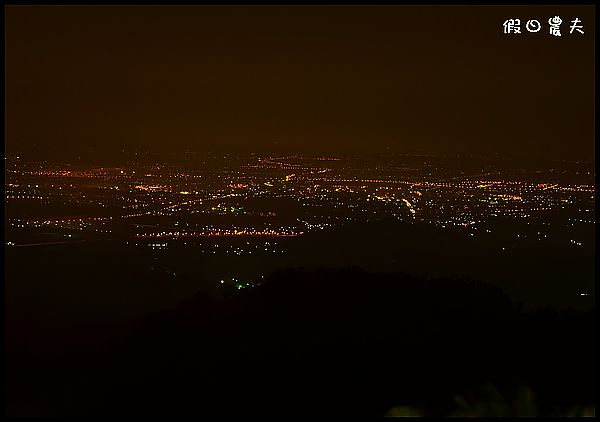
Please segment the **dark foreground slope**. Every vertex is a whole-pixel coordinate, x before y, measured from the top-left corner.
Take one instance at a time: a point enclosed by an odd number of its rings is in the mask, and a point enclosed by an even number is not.
[[[555,413],[560,409],[594,404],[595,383],[594,312],[541,311],[523,314],[498,287],[458,280],[422,280],[399,274],[377,274],[353,269],[330,271],[288,271],[276,273],[258,287],[224,292],[220,298],[201,293],[173,310],[148,318],[112,351],[73,357],[58,384],[72,380],[67,399],[54,400],[52,413],[74,414],[211,415],[277,415],[282,416],[321,415],[380,416],[396,406],[418,407],[428,414],[447,414],[455,408],[453,398],[492,385],[501,391],[518,391],[520,387],[533,391],[538,413]]]

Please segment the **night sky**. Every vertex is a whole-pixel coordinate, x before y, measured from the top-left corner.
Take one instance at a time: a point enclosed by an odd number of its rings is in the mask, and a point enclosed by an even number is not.
[[[10,6],[6,7],[6,152],[28,152],[59,159],[63,153],[92,150],[100,157],[135,148],[161,152],[190,150],[199,151],[331,153],[402,153],[517,154],[534,157],[593,160],[594,148],[594,6],[478,7],[339,6],[227,7],[189,6],[170,7],[110,6]],[[538,34],[503,35],[502,23],[510,17],[537,18],[544,25]],[[548,35],[548,17],[562,16],[562,38]],[[586,35],[569,34],[570,19],[581,18]]]

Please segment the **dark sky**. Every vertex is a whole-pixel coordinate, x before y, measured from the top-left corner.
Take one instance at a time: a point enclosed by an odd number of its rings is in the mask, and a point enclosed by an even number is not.
[[[34,152],[56,156],[67,151],[94,150],[100,155],[135,148],[163,151],[235,151],[352,152],[506,153],[553,158],[594,159],[594,6],[457,6],[281,6],[216,6],[7,6],[6,11],[6,151]],[[509,17],[536,18],[544,25],[538,34],[503,35],[502,24]],[[557,14],[563,18],[561,38],[549,36],[547,19]],[[569,34],[570,19],[581,18],[586,35]]]

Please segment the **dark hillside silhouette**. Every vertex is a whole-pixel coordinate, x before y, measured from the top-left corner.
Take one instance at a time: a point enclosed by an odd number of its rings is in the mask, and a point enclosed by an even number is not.
[[[234,415],[238,414],[379,416],[397,405],[421,406],[432,414],[444,414],[451,410],[452,397],[485,384],[504,386],[525,385],[536,392],[541,406],[587,405],[593,402],[594,346],[591,335],[594,331],[593,313],[542,311],[525,314],[520,312],[499,288],[464,280],[420,280],[401,274],[375,274],[356,269],[330,271],[289,270],[274,274],[258,287],[236,291],[224,291],[220,299],[202,293],[180,305],[177,309],[148,318],[110,357],[93,388],[102,399],[93,413],[131,412],[152,415],[195,414]]]

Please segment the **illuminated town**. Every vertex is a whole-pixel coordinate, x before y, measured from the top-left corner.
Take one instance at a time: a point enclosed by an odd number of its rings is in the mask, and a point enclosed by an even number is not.
[[[548,241],[553,224],[563,224],[557,229],[570,233],[569,244],[574,247],[584,247],[581,230],[591,232],[594,222],[594,189],[590,170],[547,169],[531,171],[482,168],[477,174],[467,174],[464,170],[435,165],[435,157],[407,156],[391,161],[361,161],[351,158],[288,156],[269,157],[203,157],[206,168],[186,167],[185,163],[152,163],[139,159],[119,167],[88,168],[44,162],[32,162],[18,156],[6,157],[7,247],[17,247],[108,239],[136,246],[173,245],[207,245],[207,238],[212,238],[217,248],[221,237],[238,237],[244,239],[243,245],[221,251],[242,254],[257,252],[257,243],[270,239],[273,247],[259,248],[267,252],[280,252],[279,238],[296,238],[310,232],[327,230],[351,222],[367,222],[393,219],[408,222],[428,223],[442,229],[450,227],[462,228],[466,236],[485,236],[495,230],[495,221],[511,220],[524,222],[510,235],[520,240]]]

